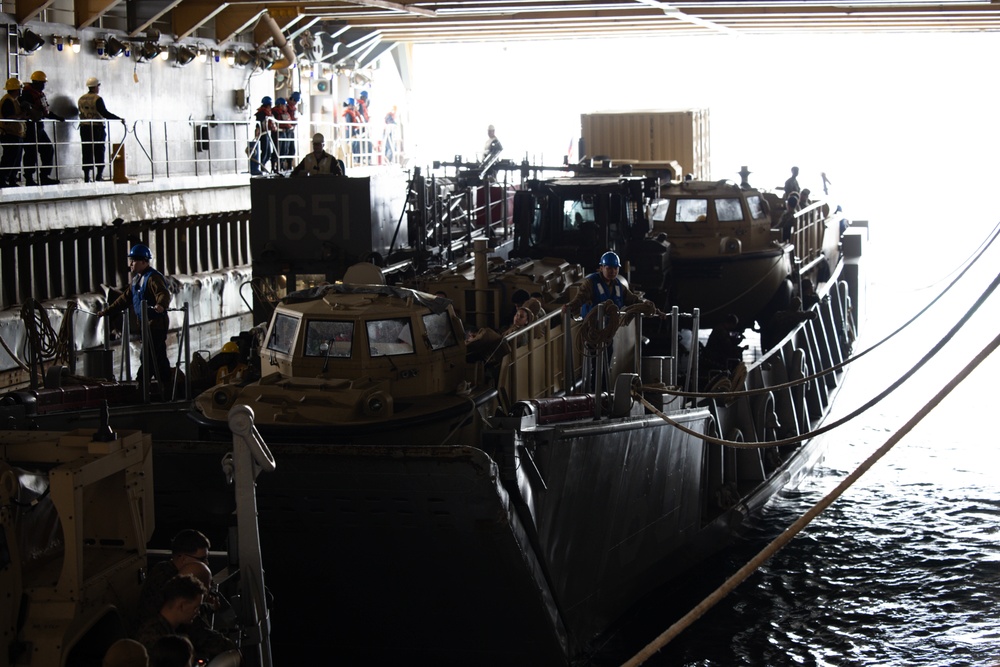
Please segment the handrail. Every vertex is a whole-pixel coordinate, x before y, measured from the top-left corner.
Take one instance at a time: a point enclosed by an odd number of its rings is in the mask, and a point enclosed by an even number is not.
[[[149,182],[179,176],[213,176],[235,174],[252,174],[253,157],[260,145],[255,120],[222,121],[209,118],[181,120],[132,119],[126,124],[112,120],[103,121],[106,139],[95,143],[98,157],[94,159],[103,180],[117,182]],[[402,164],[405,159],[402,142],[402,125],[314,123],[303,120],[284,123],[286,130],[261,133],[268,146],[283,159],[279,171],[287,171],[311,150],[310,138],[317,132],[324,133],[327,151],[345,162],[347,166]],[[35,183],[41,183],[42,154],[50,144],[53,152],[52,171],[48,176],[61,182],[84,182],[83,146],[80,134],[81,120],[59,121],[47,119],[38,122],[52,143],[36,141],[22,144],[23,149],[37,151],[36,167],[19,167],[22,184],[27,184],[26,174],[30,172]],[[91,126],[102,121],[82,121]]]

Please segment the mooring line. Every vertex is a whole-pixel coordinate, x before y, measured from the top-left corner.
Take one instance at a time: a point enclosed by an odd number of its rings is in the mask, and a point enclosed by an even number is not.
[[[622,667],[634,667],[643,663],[698,619],[747,578],[799,533],[817,516],[828,507],[901,440],[983,361],[1000,346],[1000,334],[972,360],[880,447],[839,484],[762,550],[758,554],[707,597],[629,660],[623,663]]]
[[[954,287],[958,284],[968,271],[981,260],[986,251],[1000,236],[1000,222],[994,228],[989,239],[982,242],[972,257],[964,262],[965,265],[948,285],[907,321],[869,347],[829,367],[798,379],[770,386],[751,389],[735,390],[728,392],[713,392],[683,391],[671,388],[664,389],[664,393],[685,398],[731,398],[758,395],[772,391],[803,385],[832,373],[837,372],[879,348],[913,324],[926,313]]]

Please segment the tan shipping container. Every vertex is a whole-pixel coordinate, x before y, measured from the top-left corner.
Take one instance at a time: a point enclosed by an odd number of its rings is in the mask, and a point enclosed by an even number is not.
[[[709,138],[709,109],[693,109],[678,111],[644,111],[598,112],[581,115],[582,136],[586,153],[588,157],[605,156],[615,161],[646,161],[657,162],[674,160],[680,163],[684,173],[693,173],[698,179],[707,179],[711,177]]]

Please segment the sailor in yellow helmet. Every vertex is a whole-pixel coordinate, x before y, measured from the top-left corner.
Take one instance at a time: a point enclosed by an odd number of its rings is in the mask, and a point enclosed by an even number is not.
[[[58,184],[59,180],[50,176],[54,165],[54,151],[52,142],[46,131],[44,121],[48,119],[64,122],[65,118],[52,112],[44,92],[47,81],[45,71],[32,72],[29,83],[22,89],[21,104],[30,122],[26,126],[26,134],[24,143],[23,162],[26,185],[35,185],[35,169],[40,155],[41,164],[38,170],[40,185]]]
[[[125,127],[125,120],[107,109],[103,99],[99,94],[101,83],[97,77],[90,77],[86,82],[88,92],[79,98],[78,104],[80,119],[80,132],[82,148],[84,182],[90,182],[92,171],[96,170],[95,181],[104,181],[103,174],[105,167],[105,146],[107,135],[106,124],[105,120],[120,120]]]
[[[223,345],[222,349],[216,360],[219,366],[216,372],[216,384],[228,383],[233,384],[238,383],[242,381],[247,370],[247,364],[240,359],[240,352],[238,344],[232,340]]]
[[[18,181],[22,155],[25,132],[24,114],[20,103],[21,89],[21,83],[16,77],[10,77],[5,84],[5,93],[0,100],[0,142],[3,152],[0,158],[0,187],[10,187],[19,185]]]

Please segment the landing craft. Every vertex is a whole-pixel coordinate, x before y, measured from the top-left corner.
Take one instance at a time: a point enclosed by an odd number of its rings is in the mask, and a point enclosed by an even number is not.
[[[197,517],[220,536],[229,532],[234,508],[219,479],[203,474],[221,458],[226,409],[251,407],[272,444],[277,469],[257,483],[262,555],[274,600],[274,645],[282,660],[309,659],[315,637],[326,637],[336,656],[379,662],[410,660],[474,664],[565,664],[590,655],[601,633],[643,595],[718,549],[779,489],[805,475],[823,454],[811,433],[824,419],[838,390],[857,322],[859,237],[851,235],[849,258],[796,252],[800,270],[816,271],[818,300],[807,317],[767,346],[746,351],[744,376],[730,378],[729,390],[745,387],[756,392],[685,396],[677,388],[700,386],[695,325],[686,357],[679,344],[680,311],[666,325],[669,354],[645,355],[640,343],[653,324],[663,330],[664,321],[640,310],[611,314],[615,356],[605,373],[609,392],[588,388],[580,340],[600,340],[595,318],[579,321],[559,312],[583,266],[560,259],[558,276],[547,260],[502,262],[497,275],[440,271],[442,292],[429,273],[416,290],[379,284],[371,273],[344,277],[345,285],[320,285],[263,300],[272,315],[254,334],[257,373],[213,387],[198,398],[197,421],[159,432],[156,449],[157,518],[167,534]],[[670,240],[653,237],[653,199],[663,198],[640,177],[634,200],[615,193],[619,177],[591,199],[595,227],[631,253],[651,239],[664,259]],[[336,229],[365,230],[360,247],[343,252],[316,242],[300,244],[308,256],[277,246],[269,259],[289,285],[334,277],[334,269],[375,239],[390,252],[395,242],[365,223]],[[545,317],[476,351],[465,328],[487,314],[497,316],[515,287],[548,285]],[[824,238],[831,221],[821,216],[802,220],[800,238]],[[444,256],[474,239],[475,227],[467,217],[462,234],[451,236]],[[648,291],[667,298],[669,262]],[[573,200],[586,223],[588,194],[580,189]],[[303,206],[297,212],[325,216],[334,208]],[[551,208],[565,224],[566,200]],[[478,243],[481,261],[492,242],[484,237]],[[547,253],[542,244],[530,244],[533,253]],[[294,269],[303,258],[310,273]],[[637,272],[653,266],[635,260]]]
[[[428,278],[420,292],[380,285],[375,277],[345,276],[345,282],[294,294],[281,301],[259,343],[260,381],[215,387],[196,400],[205,441],[222,432],[226,410],[235,405],[251,407],[282,466],[260,485],[259,515],[264,553],[274,590],[293,591],[304,561],[329,573],[310,582],[308,596],[332,601],[291,627],[275,625],[275,644],[290,654],[321,631],[332,632],[336,655],[384,663],[405,659],[446,663],[551,665],[571,663],[591,653],[601,633],[644,595],[723,546],[777,490],[802,478],[822,457],[822,447],[809,434],[823,421],[839,388],[856,325],[851,276],[840,263],[821,288],[814,314],[787,331],[766,353],[758,347],[748,353],[745,375],[727,387],[736,392],[685,398],[676,390],[698,373],[682,367],[677,343],[669,357],[648,357],[637,344],[652,313],[635,308],[612,316],[615,339],[608,392],[588,390],[580,339],[592,339],[597,317],[576,321],[550,302],[543,318],[496,341],[485,352],[473,350],[451,300],[429,295],[435,283]],[[488,289],[494,302],[505,278],[480,275],[459,288],[456,275],[443,274],[455,301],[475,305],[477,292]],[[182,459],[164,463],[179,470]]]
[[[639,172],[629,166],[620,176],[586,173],[529,182],[514,198],[514,254],[529,257],[560,256],[593,268],[604,249],[613,249],[631,264],[630,280],[664,310],[676,305],[684,313],[699,309],[702,326],[715,326],[734,313],[745,327],[756,322],[765,328],[772,314],[787,307],[805,277],[814,285],[827,280],[839,260],[840,217],[832,216],[827,202],[813,202],[792,212],[787,235],[778,227],[787,206],[777,195],[731,181],[665,180],[635,175]]]

